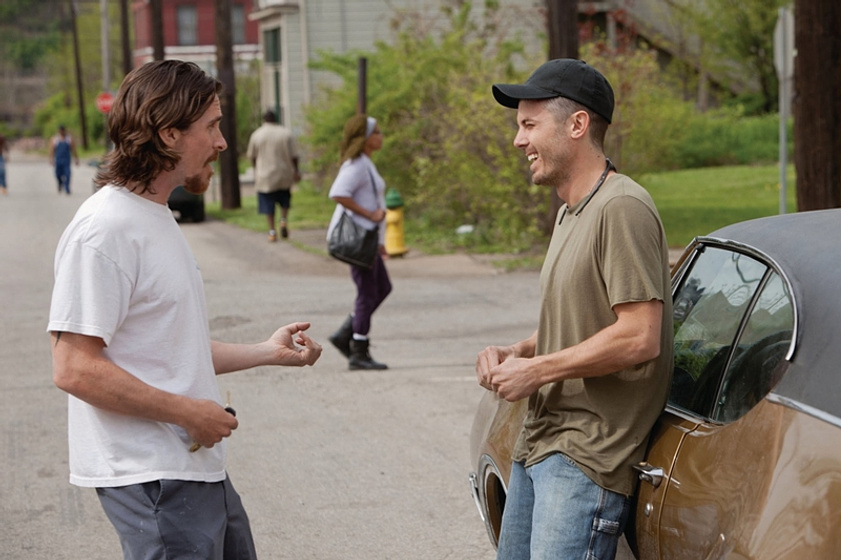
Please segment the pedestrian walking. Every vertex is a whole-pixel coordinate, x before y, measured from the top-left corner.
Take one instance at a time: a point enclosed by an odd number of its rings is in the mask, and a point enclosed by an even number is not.
[[[273,111],[269,110],[264,113],[263,123],[250,137],[247,149],[247,156],[252,162],[255,172],[255,187],[258,198],[258,212],[266,216],[268,224],[268,239],[271,243],[277,240],[275,213],[276,205],[281,207],[280,234],[282,238],[288,238],[288,215],[291,204],[291,190],[294,184],[300,181],[299,156],[295,139],[290,130],[277,122],[277,117]]]
[[[0,132],[0,194],[7,195],[6,170],[6,163],[9,151],[8,142],[3,134]]]
[[[383,135],[375,119],[361,114],[349,119],[346,123],[340,147],[341,166],[329,192],[329,197],[337,203],[327,233],[328,241],[343,213],[347,213],[357,224],[366,229],[378,228],[379,249],[371,269],[349,264],[352,278],[357,290],[353,313],[349,315],[339,329],[329,337],[330,342],[349,360],[349,369],[379,370],[387,369],[387,365],[373,359],[370,354],[369,334],[372,316],[393,289],[383,258],[387,255],[384,244],[385,195],[386,185],[370,156],[383,146]]]
[[[78,167],[79,161],[75,143],[63,124],[58,127],[58,132],[50,141],[49,155],[50,163],[55,167],[55,175],[57,180],[59,195],[63,192],[70,195],[71,161],[74,161]]]

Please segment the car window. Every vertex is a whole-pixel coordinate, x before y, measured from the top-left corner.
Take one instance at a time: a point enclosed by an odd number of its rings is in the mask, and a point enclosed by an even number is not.
[[[674,296],[674,328],[675,368],[669,402],[673,406],[710,418],[717,403],[718,392],[724,370],[739,347],[733,348],[742,322],[754,297],[759,290],[768,269],[765,265],[748,256],[729,250],[707,247],[697,256]]]
[[[784,359],[791,342],[794,317],[791,299],[783,281],[776,273],[771,272],[759,294],[738,343],[738,352],[730,362],[723,378],[712,419],[722,422],[732,422],[745,414],[766,395],[782,376],[788,363]]]

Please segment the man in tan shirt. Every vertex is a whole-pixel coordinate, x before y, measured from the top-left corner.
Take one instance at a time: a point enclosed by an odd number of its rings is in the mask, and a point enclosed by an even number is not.
[[[554,188],[565,205],[560,208],[540,278],[542,299],[538,330],[529,338],[507,347],[489,346],[478,355],[476,368],[479,385],[510,401],[528,398],[528,410],[514,452],[497,558],[508,560],[556,558],[614,558],[618,542],[627,521],[634,487],[633,463],[642,459],[650,430],[665,405],[671,372],[672,316],[667,244],[663,227],[652,199],[640,185],[616,171],[604,152],[604,138],[614,110],[613,90],[602,74],[581,60],[557,59],[540,66],[524,84],[495,84],[492,91],[499,104],[516,109],[519,128],[514,143],[529,160],[533,183]]]
[[[280,231],[283,238],[288,238],[288,227],[287,223],[288,213],[291,203],[291,187],[300,180],[299,159],[296,143],[290,130],[277,122],[277,117],[273,111],[269,110],[264,114],[264,123],[251,134],[247,150],[247,157],[253,162],[255,173],[255,187],[257,192],[259,213],[266,215],[269,229],[268,240],[273,243],[277,238],[275,216],[275,206],[280,204],[281,210]]]

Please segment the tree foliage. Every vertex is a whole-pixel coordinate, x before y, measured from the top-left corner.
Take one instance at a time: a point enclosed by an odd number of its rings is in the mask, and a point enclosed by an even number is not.
[[[774,65],[773,34],[779,7],[789,4],[791,0],[667,0],[671,6],[684,15],[681,19],[700,40],[698,60],[702,69],[711,73],[715,79],[729,89],[742,92],[735,99],[746,107],[749,113],[767,113],[776,110],[778,98],[778,83]]]
[[[56,10],[59,6],[57,2],[38,0],[4,0],[0,4],[0,59],[16,70],[26,72],[35,70],[47,54],[59,48],[62,19],[56,16]]]
[[[450,13],[449,26],[438,34],[412,32],[418,25],[400,28],[395,42],[378,44],[373,53],[323,54],[313,68],[338,75],[340,86],[320,92],[318,101],[306,110],[308,130],[303,140],[308,144],[320,188],[326,190],[337,169],[338,146],[344,123],[356,110],[358,57],[368,58],[368,113],[378,119],[387,139],[383,150],[375,155],[378,167],[390,186],[398,190],[410,211],[428,232],[452,230],[462,224],[473,224],[483,245],[526,248],[544,236],[542,224],[548,214],[552,197],[548,187],[531,184],[528,163],[522,153],[511,144],[516,133],[516,112],[499,106],[490,94],[493,82],[522,83],[544,59],[543,53],[527,54],[521,44],[497,40],[497,27],[471,18],[469,7]],[[606,152],[625,174],[675,167],[676,159],[692,157],[681,152],[688,133],[687,124],[698,118],[691,103],[684,101],[657,63],[656,52],[643,49],[612,50],[601,40],[581,46],[581,57],[603,72],[614,87],[617,105],[613,123],[608,132]],[[497,17],[486,10],[486,17]]]
[[[472,18],[469,4],[459,9],[449,12],[448,27],[437,34],[417,31],[420,27],[396,20],[397,36],[391,44],[379,43],[373,53],[323,54],[313,68],[334,73],[340,78],[341,86],[320,92],[319,99],[306,113],[309,131],[305,138],[316,158],[311,162],[325,189],[336,173],[338,148],[344,122],[356,112],[357,59],[364,55],[368,60],[368,114],[378,119],[386,140],[383,151],[375,155],[378,167],[392,189],[397,188],[413,215],[423,216],[430,229],[450,229],[465,223],[474,225],[487,241],[505,243],[514,248],[531,238],[537,217],[548,207],[546,188],[530,184],[527,162],[511,144],[515,133],[515,113],[498,106],[491,95],[490,87],[493,82],[524,79],[524,74],[514,70],[515,61],[522,62],[522,45],[500,39],[496,9],[487,7],[482,20]],[[518,65],[533,68],[538,61]]]

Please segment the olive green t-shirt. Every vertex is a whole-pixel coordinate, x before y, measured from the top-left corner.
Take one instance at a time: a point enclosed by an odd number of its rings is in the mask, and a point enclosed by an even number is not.
[[[618,372],[598,377],[568,380],[545,385],[529,398],[528,411],[512,457],[531,466],[558,451],[572,459],[598,486],[627,495],[634,492],[635,476],[632,465],[642,460],[650,430],[666,403],[672,368],[673,335],[668,250],[664,230],[655,206],[648,192],[625,175],[615,174],[608,178],[591,199],[586,198],[573,207],[562,206],[540,276],[542,299],[536,354],[547,355],[578,344],[615,322],[614,306],[623,303],[659,300],[664,302],[660,354],[658,358]]]

